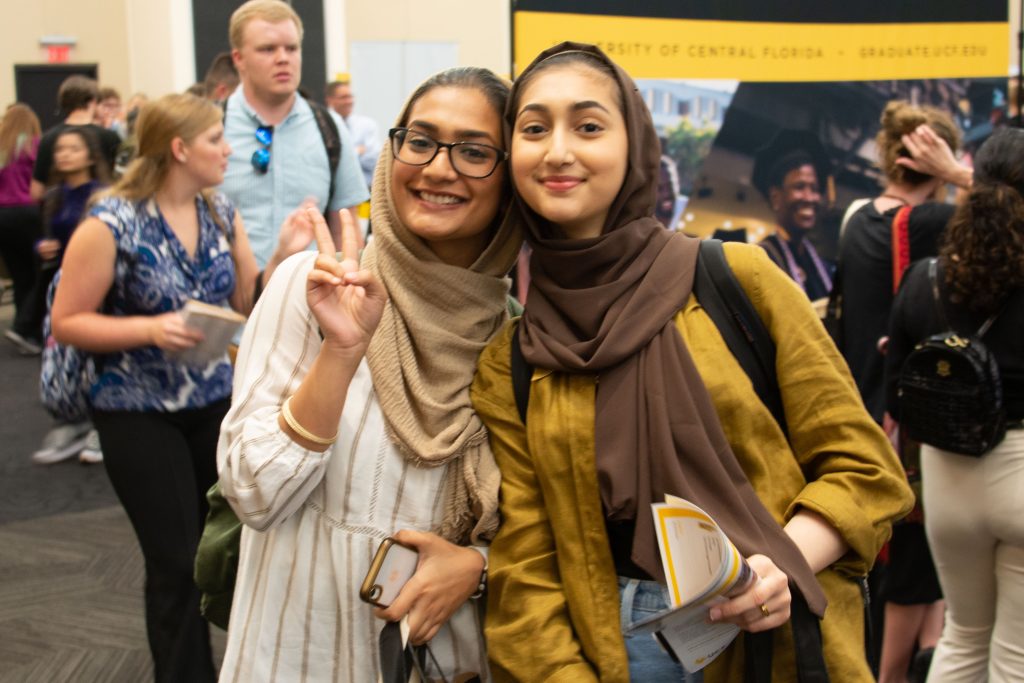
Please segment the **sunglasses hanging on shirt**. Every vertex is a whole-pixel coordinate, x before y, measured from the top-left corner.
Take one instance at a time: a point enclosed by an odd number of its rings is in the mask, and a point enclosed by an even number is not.
[[[262,146],[253,152],[251,159],[252,166],[257,173],[261,174],[266,174],[269,168],[271,157],[271,153],[270,149],[273,139],[273,126],[259,126],[255,132],[255,139]]]

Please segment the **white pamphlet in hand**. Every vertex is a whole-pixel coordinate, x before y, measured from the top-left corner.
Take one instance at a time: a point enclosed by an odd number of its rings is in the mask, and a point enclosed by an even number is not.
[[[708,623],[708,611],[711,606],[745,590],[756,577],[747,562],[713,519],[699,507],[678,497],[666,496],[665,503],[652,504],[656,531],[672,607],[631,625],[627,634],[652,632],[688,673],[698,671],[715,659],[734,640],[740,629],[728,623]]]
[[[192,348],[166,354],[169,358],[188,365],[204,365],[217,359],[225,353],[229,344],[241,325],[245,324],[246,318],[233,310],[192,299],[187,302],[179,312],[187,326],[202,331],[204,339]]]

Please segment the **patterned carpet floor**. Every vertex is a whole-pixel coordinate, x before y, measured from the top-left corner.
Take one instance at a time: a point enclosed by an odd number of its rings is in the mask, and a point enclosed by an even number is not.
[[[145,633],[143,610],[143,562],[133,531],[109,483],[102,464],[83,466],[74,459],[46,467],[33,464],[29,458],[52,423],[38,401],[39,359],[19,356],[10,345],[0,338],[0,457],[0,683],[134,683],[152,680],[152,668]],[[225,635],[214,628],[213,646],[218,660],[222,655]],[[6,329],[10,315],[10,305],[0,306],[0,329]]]

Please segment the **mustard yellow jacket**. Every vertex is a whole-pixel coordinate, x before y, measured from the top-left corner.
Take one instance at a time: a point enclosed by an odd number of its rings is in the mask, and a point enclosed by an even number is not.
[[[707,386],[731,446],[765,506],[783,526],[800,507],[818,512],[838,530],[851,548],[844,558],[817,576],[830,600],[821,629],[832,682],[873,681],[864,656],[862,600],[855,578],[865,574],[891,531],[891,522],[909,512],[913,499],[901,468],[884,434],[867,415],[847,368],[803,294],[757,247],[726,243],[726,258],[777,344],[777,370],[790,436],[789,443],[707,315],[692,296],[675,321]],[[486,634],[493,675],[497,681],[629,681],[627,657],[620,627],[617,580],[605,530],[594,460],[595,376],[534,370],[525,432],[514,402],[510,369],[510,325],[483,352],[472,390],[474,406],[490,430],[493,449],[502,473],[501,500],[502,525],[490,549]],[[743,680],[743,638],[739,639],[705,671],[708,683]],[[776,628],[773,663],[774,681],[796,681],[790,628]]]

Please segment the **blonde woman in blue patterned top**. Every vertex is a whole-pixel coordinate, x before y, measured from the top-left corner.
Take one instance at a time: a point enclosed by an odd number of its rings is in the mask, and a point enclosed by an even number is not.
[[[251,309],[258,279],[270,276],[259,272],[240,219],[228,199],[208,189],[221,183],[230,149],[224,140],[220,109],[204,100],[188,95],[169,95],[146,106],[137,120],[138,156],[118,183],[96,201],[68,245],[52,311],[52,330],[57,341],[97,354],[100,377],[91,390],[91,401],[110,479],[133,524],[145,558],[147,575],[145,594],[147,629],[157,681],[214,681],[215,676],[206,624],[198,612],[199,594],[192,581],[192,565],[206,510],[205,492],[216,479],[215,451],[220,423],[229,405],[233,370],[226,354],[204,365],[184,365],[167,355],[193,347],[203,336],[185,324],[178,312],[190,298],[247,313]],[[307,215],[296,213],[286,221],[278,251],[267,270],[310,242],[313,227]]]

